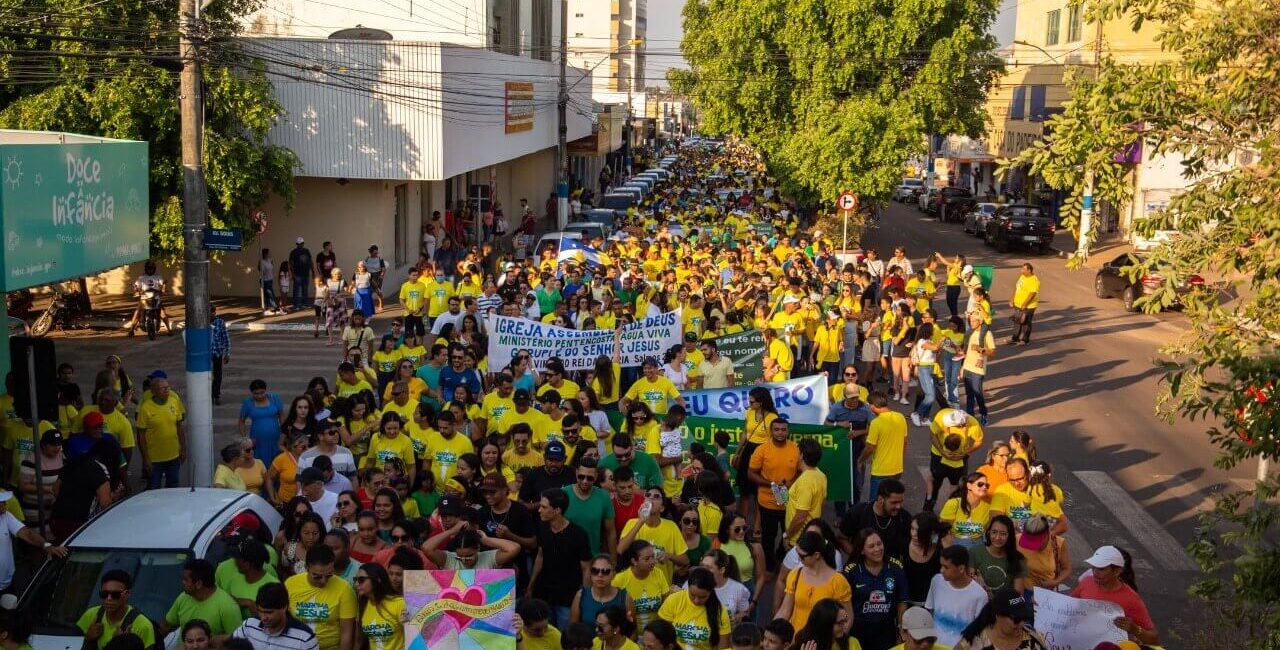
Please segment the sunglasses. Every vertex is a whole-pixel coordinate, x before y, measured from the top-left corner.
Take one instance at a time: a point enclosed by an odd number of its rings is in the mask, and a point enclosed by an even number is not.
[[[681,524],[688,525],[695,525],[699,523],[698,519],[694,518],[685,518],[681,520]]]
[[[408,542],[412,541],[412,537],[408,535],[392,535],[391,538],[393,542]]]
[[[353,579],[354,582],[358,584],[363,584],[371,579],[367,576],[355,576]]]
[[[126,590],[100,590],[98,593],[101,600],[112,600],[122,598]]]
[[[590,483],[594,483],[596,481],[596,477],[591,475],[581,474],[577,474],[576,477],[578,481],[585,481]]]
[[[610,567],[592,567],[590,570],[592,575],[602,576],[609,575],[613,573],[613,569]]]
[[[844,372],[843,375],[846,376],[857,376],[858,372]]]
[[[981,488],[985,488],[984,489],[989,487],[989,483],[984,482],[980,482],[978,483],[974,483],[975,487]]]
[[[742,533],[746,530],[745,526],[736,526],[731,528],[731,532],[736,533]]]

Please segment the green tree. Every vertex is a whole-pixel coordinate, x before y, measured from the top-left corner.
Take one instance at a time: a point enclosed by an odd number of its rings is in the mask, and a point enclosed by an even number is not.
[[[992,53],[996,44],[987,32],[999,2],[992,0],[874,2],[870,0],[689,0],[685,6],[682,51],[691,69],[671,72],[672,87],[692,98],[700,111],[702,131],[739,137],[755,146],[784,190],[803,201],[832,200],[846,189],[871,198],[884,198],[901,179],[907,160],[926,152],[926,133],[953,133],[977,136],[984,131],[984,97],[1003,65]]]
[[[0,128],[62,131],[149,142],[153,255],[173,259],[182,256],[182,177],[178,91],[177,2],[173,0],[117,0],[87,3],[80,0],[0,0]],[[272,194],[281,196],[290,209],[294,200],[293,174],[299,163],[291,151],[267,143],[267,131],[282,112],[262,67],[238,52],[231,38],[240,32],[236,18],[259,8],[262,0],[217,0],[204,9],[201,39],[216,44],[216,62],[204,66],[205,102],[205,161],[211,226],[241,230],[249,241],[255,236],[250,214]]]
[[[1165,347],[1164,386],[1158,405],[1163,416],[1205,420],[1211,440],[1222,450],[1214,464],[1227,469],[1252,458],[1276,459],[1280,444],[1280,352],[1280,250],[1280,154],[1276,124],[1280,122],[1280,50],[1274,43],[1280,28],[1280,2],[1205,3],[1176,0],[1098,0],[1087,9],[1092,20],[1131,20],[1134,28],[1153,23],[1168,61],[1139,65],[1104,60],[1094,74],[1073,76],[1064,110],[1045,124],[1050,135],[1009,164],[1027,165],[1055,186],[1071,191],[1069,225],[1076,228],[1086,169],[1093,173],[1096,197],[1121,205],[1131,201],[1125,168],[1114,154],[1141,137],[1145,156],[1181,156],[1189,186],[1166,209],[1134,224],[1140,235],[1172,230],[1177,234],[1130,271],[1135,275],[1155,272],[1173,281],[1140,305],[1152,310],[1172,303],[1172,284],[1197,273],[1209,278],[1222,290],[1192,295],[1189,301],[1190,330]],[[1214,647],[1280,648],[1280,554],[1276,479],[1267,478],[1250,491],[1225,494],[1205,518],[1191,550],[1206,573],[1192,591],[1221,616],[1212,629]]]

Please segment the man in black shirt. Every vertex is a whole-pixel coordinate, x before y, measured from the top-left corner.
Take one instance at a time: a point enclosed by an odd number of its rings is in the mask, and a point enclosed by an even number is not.
[[[568,628],[572,600],[584,584],[584,578],[591,558],[589,542],[586,531],[563,516],[569,505],[569,495],[560,488],[552,488],[542,492],[538,511],[541,522],[537,538],[538,550],[531,576],[531,583],[525,594],[525,598],[536,597],[547,601],[553,609],[552,622],[558,628]]]
[[[290,253],[289,257],[290,271],[293,277],[292,302],[294,309],[306,309],[311,300],[311,279],[314,268],[313,258],[310,251],[305,246],[304,238],[300,236],[295,239],[295,248]]]
[[[871,529],[878,533],[884,543],[886,556],[894,558],[901,562],[905,561],[910,539],[911,515],[902,507],[905,500],[905,487],[901,481],[896,479],[886,479],[879,482],[874,502],[853,505],[840,520],[839,529],[842,543],[846,546],[845,551],[848,556],[856,555],[848,546],[862,529]]]
[[[325,241],[322,245],[322,252],[315,256],[317,274],[324,280],[328,280],[332,269],[337,265],[336,258],[336,254],[333,250],[331,241]]]
[[[532,511],[540,508],[539,499],[543,492],[548,489],[559,489],[574,482],[574,473],[566,470],[565,465],[567,454],[564,444],[558,440],[554,440],[546,444],[544,451],[544,467],[531,469],[522,484],[518,499]]]
[[[534,514],[525,507],[512,503],[509,497],[508,485],[502,473],[496,472],[484,477],[480,490],[486,503],[479,511],[476,523],[490,536],[516,542],[521,545],[521,552],[513,562],[517,570],[517,586],[522,591],[527,588],[529,580],[529,559],[536,553],[537,547],[538,522]]]

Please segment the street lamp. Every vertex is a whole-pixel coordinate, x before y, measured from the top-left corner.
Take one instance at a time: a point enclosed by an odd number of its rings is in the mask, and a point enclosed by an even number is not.
[[[1059,64],[1057,57],[1045,50],[1039,46],[1029,42],[1021,40],[1015,40],[1012,44],[1034,48],[1049,58],[1049,60],[1055,64]]]

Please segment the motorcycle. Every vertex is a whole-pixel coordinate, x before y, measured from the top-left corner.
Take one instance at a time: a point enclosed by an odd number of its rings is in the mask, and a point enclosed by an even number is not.
[[[161,292],[155,288],[146,288],[141,294],[140,298],[142,310],[141,324],[149,339],[154,340],[158,332],[161,320]]]
[[[49,305],[31,326],[31,334],[37,337],[44,336],[56,326],[61,329],[78,326],[89,314],[87,296],[79,291],[65,292],[60,288],[56,288],[54,296]]]

